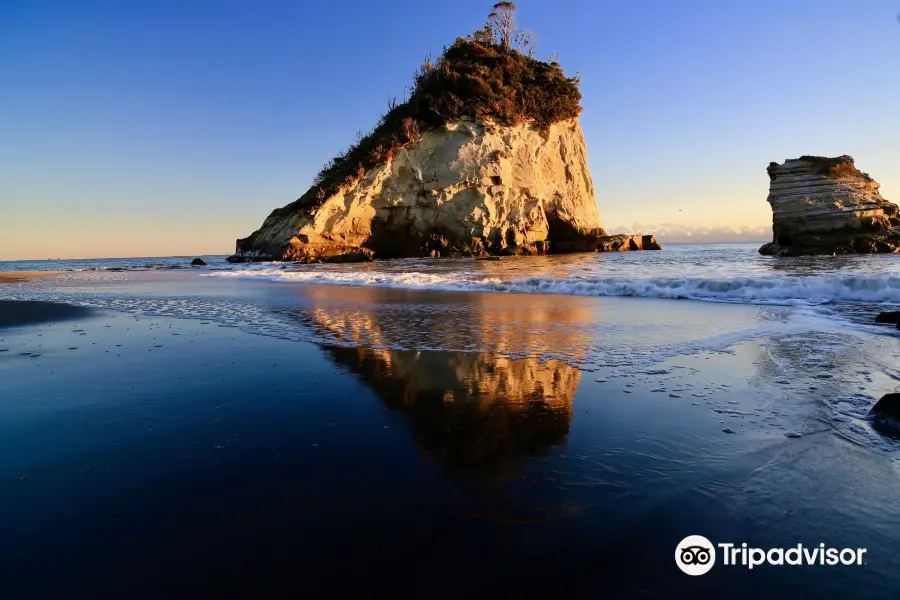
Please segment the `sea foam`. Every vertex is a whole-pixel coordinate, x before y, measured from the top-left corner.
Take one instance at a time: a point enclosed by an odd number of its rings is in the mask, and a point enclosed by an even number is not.
[[[484,277],[479,273],[459,271],[440,273],[413,270],[405,272],[365,271],[343,271],[318,269],[300,270],[259,268],[251,270],[217,271],[207,276],[262,279],[271,281],[449,291],[483,291],[509,293],[532,293],[606,297],[636,297],[779,305],[812,305],[843,301],[885,303],[900,303],[900,276],[820,274],[814,275],[747,277],[602,277],[580,276],[561,277],[539,276],[518,278]]]

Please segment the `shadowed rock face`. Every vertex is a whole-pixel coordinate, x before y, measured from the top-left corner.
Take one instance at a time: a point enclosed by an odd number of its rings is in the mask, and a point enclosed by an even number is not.
[[[900,250],[898,206],[883,199],[879,191],[879,184],[856,168],[851,156],[832,158],[805,156],[798,159],[788,160],[783,164],[771,163],[767,169],[770,179],[770,191],[768,199],[773,211],[773,241],[760,248],[760,253],[778,256],[894,252]]]
[[[491,254],[540,254],[559,252],[658,249],[653,236],[606,236],[596,205],[583,133],[576,119],[556,123],[543,131],[531,125],[507,126],[462,119],[426,132],[382,163],[313,208],[295,207],[276,210],[267,218],[260,229],[245,239],[238,240],[233,262],[265,260],[312,261],[344,256],[343,260],[435,256],[481,256]]]

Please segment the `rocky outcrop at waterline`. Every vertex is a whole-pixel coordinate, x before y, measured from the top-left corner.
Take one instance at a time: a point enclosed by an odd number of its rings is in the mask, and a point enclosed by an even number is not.
[[[818,254],[890,253],[900,251],[900,220],[897,205],[883,199],[879,191],[879,184],[867,174],[858,170],[851,156],[843,156],[832,158],[804,156],[780,164],[772,162],[767,169],[770,180],[769,202],[773,212],[773,241],[759,248],[762,255],[787,256]]]
[[[886,324],[896,324],[900,328],[900,311],[881,311],[875,318],[875,323]]]
[[[621,234],[601,237],[596,240],[596,247],[591,246],[591,251],[602,252],[635,251],[638,250],[660,250],[661,248],[654,235],[639,235]]]
[[[894,434],[900,434],[900,393],[890,393],[883,396],[879,400],[870,410],[870,414],[877,428],[887,431]]]

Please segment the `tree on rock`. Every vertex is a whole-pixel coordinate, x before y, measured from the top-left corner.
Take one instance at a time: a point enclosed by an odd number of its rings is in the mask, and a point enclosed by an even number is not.
[[[309,214],[343,186],[349,186],[363,178],[368,170],[388,160],[404,145],[415,142],[424,134],[450,121],[462,118],[489,120],[504,126],[511,126],[526,122],[545,130],[555,123],[577,117],[581,110],[578,77],[567,77],[555,57],[551,63],[534,58],[537,36],[532,32],[517,28],[515,20],[516,6],[511,2],[498,2],[482,27],[470,36],[457,38],[436,60],[427,59],[419,70],[405,100],[399,103],[393,97],[375,128],[365,135],[359,134],[355,143],[329,161],[317,174],[310,189],[296,201],[278,210],[288,212],[301,209]]]
[[[513,48],[529,57],[533,57],[536,49],[538,38],[534,32],[516,27],[515,20],[516,6],[511,2],[501,2],[494,5],[493,10],[488,17],[484,27],[473,36],[474,40],[487,45],[500,45],[507,54]]]
[[[514,3],[506,1],[497,3],[493,7],[493,12],[488,16],[487,27],[492,31],[494,38],[505,50],[509,50],[515,27],[515,15],[516,7]]]

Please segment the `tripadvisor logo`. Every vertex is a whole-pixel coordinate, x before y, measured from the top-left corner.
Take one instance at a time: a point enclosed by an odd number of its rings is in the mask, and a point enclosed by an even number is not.
[[[722,543],[714,544],[701,535],[690,535],[682,540],[676,547],[675,562],[684,573],[693,576],[703,575],[710,571],[716,563],[718,553],[722,566],[743,566],[751,570],[756,567],[767,564],[777,566],[821,565],[825,566],[848,565],[862,565],[867,548],[840,548],[826,547],[824,543],[809,547],[799,544],[789,548],[774,548],[766,549],[750,547],[746,544]]]
[[[716,555],[714,545],[705,537],[698,535],[690,535],[682,540],[676,548],[675,557],[676,564],[685,573],[693,576],[702,575],[708,572],[714,565],[716,561]]]

